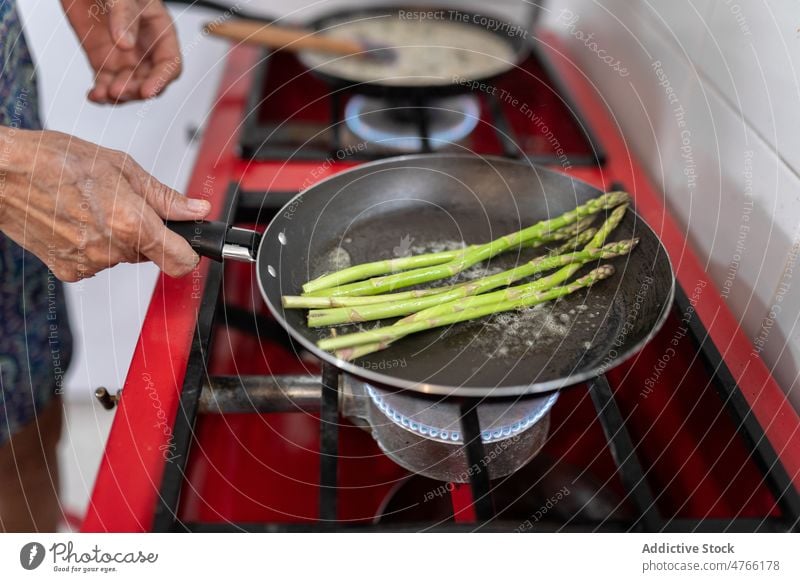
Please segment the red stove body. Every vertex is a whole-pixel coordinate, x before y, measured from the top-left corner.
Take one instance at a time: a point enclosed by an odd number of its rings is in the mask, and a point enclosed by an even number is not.
[[[582,386],[563,391],[552,412],[550,437],[536,461],[496,489],[509,499],[534,498],[527,506],[495,500],[499,519],[523,529],[617,526],[621,529],[789,529],[796,526],[800,477],[800,422],[663,205],[663,196],[653,188],[587,80],[562,53],[556,39],[546,38],[535,61],[499,81],[495,96],[478,95],[482,119],[464,145],[481,154],[520,155],[558,168],[603,190],[621,186],[633,195],[636,208],[665,242],[683,292],[667,324],[642,353],[607,375],[610,390],[602,397]],[[158,280],[126,381],[82,531],[143,531],[234,524],[248,530],[247,524],[310,525],[318,523],[320,492],[320,417],[302,412],[194,415],[191,404],[205,375],[320,374],[314,364],[304,362],[273,337],[255,337],[239,324],[242,314],[267,317],[250,264],[213,265],[204,260],[192,277]],[[323,98],[331,90],[311,75],[295,75],[293,56],[271,56],[265,68],[263,53],[246,47],[233,50],[205,134],[188,193],[211,200],[215,219],[229,219],[231,195],[277,201],[360,161],[358,148],[341,158],[326,152],[348,151],[347,129],[327,116],[346,103],[346,94],[333,104]],[[425,522],[417,529],[473,520],[468,486],[422,482],[384,456],[366,431],[344,422],[339,434],[337,527]],[[532,519],[533,510],[558,491],[568,492],[577,487],[614,506],[589,525],[580,507],[549,519]],[[209,329],[202,318],[209,283],[224,281],[214,302],[224,306]],[[541,471],[540,459],[557,459],[561,468]],[[181,493],[174,503],[165,502],[165,486]],[[569,113],[572,105],[581,113],[584,127]],[[192,358],[205,351],[204,334],[212,340],[199,363]]]

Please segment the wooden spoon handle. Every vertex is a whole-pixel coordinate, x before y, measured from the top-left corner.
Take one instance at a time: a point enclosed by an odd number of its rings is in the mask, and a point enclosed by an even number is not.
[[[294,52],[310,50],[340,55],[351,55],[364,52],[364,48],[359,41],[333,38],[318,34],[312,30],[281,27],[273,24],[267,24],[257,21],[242,19],[235,19],[217,23],[210,23],[206,25],[206,30],[213,35],[241,42],[260,45],[268,48],[288,50]]]

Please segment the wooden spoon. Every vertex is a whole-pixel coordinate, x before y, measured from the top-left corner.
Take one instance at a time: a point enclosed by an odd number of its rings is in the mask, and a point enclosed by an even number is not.
[[[355,39],[333,38],[308,29],[282,27],[277,25],[246,19],[234,19],[229,21],[207,23],[205,30],[210,34],[232,40],[279,50],[286,50],[294,52],[307,51],[314,51],[346,56],[356,56],[383,61],[391,61],[394,57],[394,51],[387,47]]]

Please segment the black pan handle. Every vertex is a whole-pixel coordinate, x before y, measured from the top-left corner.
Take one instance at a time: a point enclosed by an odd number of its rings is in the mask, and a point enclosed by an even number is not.
[[[186,240],[198,254],[219,262],[226,258],[255,263],[261,236],[255,231],[230,226],[223,222],[213,221],[166,221],[165,226]]]
[[[262,21],[266,23],[270,23],[275,22],[275,18],[265,16],[256,12],[249,12],[240,8],[238,4],[228,4],[211,0],[165,0],[166,3],[185,5],[194,8],[202,8],[211,10],[222,13],[224,15],[229,15],[244,19]]]

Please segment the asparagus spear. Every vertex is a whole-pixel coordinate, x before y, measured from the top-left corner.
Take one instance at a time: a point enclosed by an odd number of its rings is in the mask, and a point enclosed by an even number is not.
[[[505,290],[434,306],[399,320],[394,326],[403,325],[427,318],[437,317],[443,314],[491,303],[505,299],[504,293],[512,293],[539,292],[568,280],[583,265],[567,265],[555,273],[531,283],[510,288]],[[615,209],[588,242],[583,250],[589,250],[600,247],[621,221],[627,209],[627,203]],[[392,342],[377,342],[354,347],[345,353],[337,354],[342,359],[354,359],[385,348]]]
[[[317,344],[322,350],[335,351],[339,354],[348,355],[344,349],[371,343],[386,343],[410,334],[456,323],[484,317],[488,315],[529,307],[567,295],[611,276],[615,268],[610,265],[603,265],[575,281],[566,285],[554,287],[544,291],[540,291],[515,300],[503,301],[475,308],[401,325],[395,325],[362,332],[321,339]]]
[[[369,296],[343,296],[339,297],[329,296],[282,296],[282,305],[286,308],[297,309],[301,308],[316,309],[356,306],[384,303],[388,301],[396,301],[436,295],[463,285],[463,284],[435,288],[419,289],[394,293]]]
[[[629,195],[624,192],[612,192],[591,200],[558,217],[538,223],[525,229],[506,235],[488,243],[464,249],[460,256],[446,263],[373,278],[362,281],[325,290],[325,294],[332,296],[374,295],[400,288],[424,283],[454,276],[474,264],[489,259],[506,250],[526,243],[573,224],[586,217],[627,202]]]
[[[596,218],[594,214],[580,219],[576,222],[555,230],[550,231],[538,237],[534,237],[529,240],[524,242],[519,245],[520,248],[535,248],[551,242],[570,240],[588,228]]]
[[[614,258],[627,253],[638,243],[638,239],[612,243],[598,249],[588,249],[560,255],[539,257],[522,265],[497,274],[485,277],[439,294],[401,301],[392,301],[371,305],[315,310],[308,312],[308,323],[310,327],[330,326],[350,322],[361,322],[412,314],[468,296],[476,296],[496,288],[509,285],[514,282],[542,272],[573,264],[584,264],[589,261]],[[537,281],[538,289],[546,288],[552,285],[545,278]]]
[[[416,268],[425,267],[446,263],[461,256],[465,249],[455,249],[455,250],[382,260],[353,266],[321,276],[304,284],[302,288],[304,293],[310,293],[323,290],[350,282],[357,281],[380,275]]]
[[[587,229],[577,233],[576,235],[561,245],[552,249],[548,253],[549,256],[554,256],[576,251],[579,248],[587,244],[594,237],[597,232],[597,228],[587,228]]]

